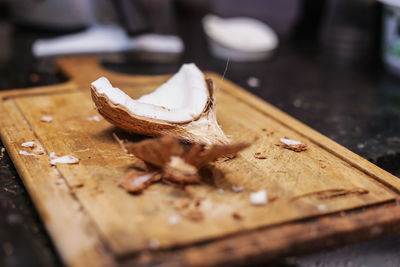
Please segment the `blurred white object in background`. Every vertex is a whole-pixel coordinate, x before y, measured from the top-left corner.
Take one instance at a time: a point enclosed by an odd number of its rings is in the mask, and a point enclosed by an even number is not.
[[[209,42],[211,51],[214,56],[226,59],[228,58],[235,61],[255,61],[262,60],[268,57],[271,53],[278,45],[278,38],[275,32],[266,24],[258,20],[246,17],[226,18],[221,18],[214,15],[208,15],[203,18],[203,27]]]
[[[182,53],[184,49],[184,45],[182,41],[179,37],[172,35],[148,34],[144,34],[133,37],[129,37],[121,27],[114,25],[95,25],[84,31],[74,34],[70,34],[50,39],[41,39],[34,41],[32,49],[33,53],[36,57],[53,56],[73,54],[111,53],[117,52],[136,51],[150,52],[170,54],[178,54]]]
[[[382,28],[383,26],[382,47],[382,58],[387,68],[390,72],[400,76],[400,0],[379,0],[384,4],[383,17],[383,21]]]

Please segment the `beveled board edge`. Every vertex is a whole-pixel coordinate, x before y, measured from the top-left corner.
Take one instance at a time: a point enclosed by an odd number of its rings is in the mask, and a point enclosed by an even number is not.
[[[251,231],[208,242],[204,242],[197,245],[174,250],[156,251],[150,253],[147,251],[133,257],[121,260],[121,266],[189,266],[193,267],[208,266],[248,266],[252,264],[266,263],[281,257],[299,255],[367,240],[380,237],[386,235],[400,232],[400,208],[399,201],[362,208],[298,221]],[[294,235],[297,239],[291,239]]]

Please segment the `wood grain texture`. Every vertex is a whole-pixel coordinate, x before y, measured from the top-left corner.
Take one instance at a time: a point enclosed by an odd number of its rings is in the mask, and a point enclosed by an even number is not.
[[[394,205],[380,209],[378,205],[396,201],[400,187],[399,179],[384,171],[298,121],[226,80],[222,82],[217,74],[207,73],[217,84],[217,118],[224,132],[238,142],[253,142],[252,146],[231,160],[220,159],[207,173],[208,183],[188,186],[184,190],[156,183],[140,195],[130,195],[117,186],[118,181],[132,164],[137,164],[139,160],[124,153],[111,134],[117,130],[102,118],[99,122],[87,119],[97,114],[90,97],[89,84],[103,74],[134,98],[154,90],[169,76],[133,76],[118,74],[103,70],[94,58],[65,58],[58,63],[72,79],[63,85],[29,90],[5,92],[1,96],[1,136],[20,174],[65,262],[73,266],[84,266],[82,262],[95,266],[115,264],[114,257],[121,263],[151,264],[159,260],[172,264],[201,265],[213,265],[268,253],[275,256],[293,252],[293,245],[311,244],[325,235],[343,242],[339,234],[358,234],[372,225],[377,226],[399,222],[399,216],[393,214],[382,219],[374,218],[373,214],[384,214],[398,208]],[[80,164],[49,166],[48,155],[51,151],[61,155],[72,155],[80,159]],[[276,146],[282,136],[301,141],[308,145],[308,150],[299,153]],[[19,155],[20,143],[35,139],[45,153],[36,157]],[[271,201],[263,206],[250,205],[249,193],[266,188]],[[322,198],[308,193],[339,189],[350,191],[342,196]],[[365,209],[354,217],[344,218],[332,214],[361,208]],[[220,249],[226,242],[233,248],[234,256]],[[180,215],[181,221],[172,225],[167,221],[173,215]],[[55,119],[49,124],[40,121],[42,115],[50,115]],[[245,187],[242,192],[233,192],[232,185]],[[53,182],[61,178],[65,181],[64,187]],[[299,234],[310,226],[315,232]],[[264,154],[266,159],[254,158],[255,153]],[[65,224],[75,231],[64,232]],[[197,220],[193,218],[194,213],[202,215]],[[174,254],[167,252],[174,247]],[[298,220],[307,220],[299,225]],[[336,225],[337,220],[345,224]],[[251,245],[256,238],[257,245]],[[382,229],[377,235],[388,230]],[[356,216],[364,216],[362,221]],[[359,194],[360,189],[367,193]],[[148,250],[157,250],[149,254]]]
[[[36,157],[30,156],[21,157],[19,153],[21,143],[28,141],[35,141],[38,150],[46,151],[37,136],[32,131],[28,122],[22,117],[13,100],[4,100],[0,108],[0,115],[2,139],[23,181],[45,224],[47,229],[52,236],[55,237],[54,242],[64,262],[69,266],[114,266],[115,262],[112,255],[104,245],[97,231],[94,230],[94,226],[92,220],[88,217],[81,204],[70,190],[70,186],[65,180],[61,173],[57,169],[50,167],[48,158],[40,156]]]
[[[158,266],[247,266],[289,255],[298,255],[333,247],[344,244],[349,244],[378,237],[387,234],[392,234],[400,231],[400,206],[395,203],[388,204],[340,213],[341,215],[333,214],[313,219],[296,221],[281,225],[237,234],[228,238],[202,243],[190,247],[169,251],[155,251],[150,254],[146,251],[133,258],[127,257],[121,261],[122,266],[148,266],[158,262]]]

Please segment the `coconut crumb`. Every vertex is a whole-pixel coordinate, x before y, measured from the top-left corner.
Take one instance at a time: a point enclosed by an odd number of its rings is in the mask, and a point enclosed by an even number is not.
[[[58,185],[60,185],[64,183],[64,180],[61,178],[59,178],[55,183]]]
[[[76,189],[84,187],[84,183],[79,183],[74,185],[73,184],[72,188],[76,188]]]
[[[195,202],[195,206],[194,204],[195,207],[199,207],[204,199],[205,198],[199,198],[201,199],[197,199]]]
[[[41,119],[42,122],[48,122],[48,123],[53,121],[53,117],[51,116],[42,116]]]
[[[261,152],[258,152],[254,153],[254,158],[259,159],[267,159],[267,156],[261,153]]]
[[[29,142],[25,142],[21,144],[21,146],[27,148],[27,147],[32,148],[34,148],[36,145],[34,141],[27,141]]]
[[[319,163],[320,163],[320,167],[323,169],[324,169],[328,166],[324,163],[324,160],[320,159],[318,159]]]
[[[75,164],[79,162],[79,159],[75,157],[68,155],[66,155],[59,157],[56,156],[55,152],[51,152],[49,158],[50,156],[50,165],[54,166],[55,165],[58,163],[65,164]]]
[[[32,153],[22,150],[20,150],[19,153],[20,155],[31,156],[38,156],[36,154]]]
[[[242,220],[243,218],[243,217],[240,213],[236,212],[234,212],[233,214],[232,212],[232,217],[236,220]]]
[[[304,144],[299,141],[288,139],[284,138],[280,138],[280,142],[281,142],[289,146],[298,145]]]
[[[100,120],[99,116],[95,116],[97,115],[90,117],[87,118],[88,121],[94,121],[99,122]]]
[[[289,139],[285,138],[280,138],[280,144],[277,144],[280,146],[287,149],[292,150],[296,152],[299,152],[307,150],[307,145],[299,141]]]
[[[258,78],[254,77],[249,77],[247,80],[247,84],[251,87],[256,88],[254,87],[259,87],[260,85],[260,80]]]
[[[181,221],[181,216],[178,214],[177,214],[170,216],[168,219],[168,223],[171,225],[175,225],[175,224],[179,223],[180,219]]]
[[[244,189],[244,187],[240,186],[232,185],[232,190],[235,192],[242,192]]]
[[[268,201],[267,202],[269,203],[274,202],[274,201],[279,199],[279,197],[277,196],[271,196],[273,197],[268,197]]]
[[[250,203],[253,205],[265,205],[268,201],[267,194],[267,190],[265,189],[263,190],[258,190],[260,191],[250,193]]]
[[[187,218],[191,220],[196,222],[199,221],[203,220],[204,218],[204,216],[202,212],[197,210],[191,210],[193,211],[189,211],[186,215]]]
[[[219,187],[218,192],[219,194],[223,194],[224,193],[224,189],[220,188]]]
[[[319,204],[317,207],[318,210],[321,211],[325,211],[327,208],[327,206],[323,204]]]
[[[136,193],[140,192],[153,182],[158,181],[161,177],[160,173],[155,172],[143,173],[135,171],[129,171],[128,173],[123,176],[119,182],[119,185],[125,189],[126,191]]]

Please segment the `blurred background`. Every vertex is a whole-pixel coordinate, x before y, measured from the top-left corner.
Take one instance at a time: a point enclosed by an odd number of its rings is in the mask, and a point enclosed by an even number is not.
[[[104,67],[113,71],[135,74],[164,74],[176,72],[182,63],[193,62],[205,71],[213,71],[222,75],[226,69],[225,77],[400,178],[400,0],[318,0],[66,0],[0,0],[0,90],[31,87],[59,83],[69,79],[56,68],[55,60],[59,55],[88,54],[98,56]],[[9,158],[6,154],[0,161],[0,266],[61,266],[58,256]],[[312,255],[282,259],[273,264],[282,266],[400,266],[400,236],[392,236],[382,239]],[[254,18],[259,26],[260,33],[245,35],[254,30]],[[215,15],[217,20],[206,20],[205,15]],[[260,44],[252,50],[246,49],[251,44]],[[245,18],[235,22],[229,19],[238,17]],[[231,37],[237,35],[247,43]]]

